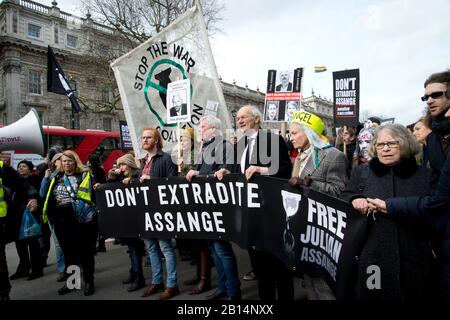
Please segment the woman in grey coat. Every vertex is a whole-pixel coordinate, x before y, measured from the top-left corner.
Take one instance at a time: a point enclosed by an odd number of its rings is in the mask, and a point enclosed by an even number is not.
[[[394,221],[390,216],[378,215],[370,219],[367,231],[367,236],[358,260],[358,268],[355,295],[355,299],[374,300],[426,299],[435,299],[437,293],[436,260],[433,255],[430,243],[431,231],[425,224],[412,221],[398,220]],[[346,191],[340,197],[351,202],[354,208],[364,214],[372,213],[366,198],[373,198],[384,199],[396,197],[427,195],[431,190],[430,181],[430,173],[426,168],[417,166],[414,156],[419,152],[420,147],[417,141],[404,126],[397,124],[389,124],[379,128],[370,144],[369,153],[372,158],[369,163],[355,168],[352,174]]]
[[[289,181],[290,185],[296,187],[305,186],[317,191],[336,197],[340,195],[345,188],[347,181],[347,160],[345,154],[330,145],[327,140],[322,134],[324,130],[325,126],[322,120],[314,114],[302,110],[293,114],[292,120],[290,126],[290,138],[294,148],[298,149],[299,153],[294,163],[292,177]],[[334,299],[334,296],[328,286],[323,279],[317,278],[312,278],[308,275],[304,275],[304,282],[308,298],[311,300],[325,300]]]
[[[336,197],[340,195],[345,188],[348,180],[346,172],[347,160],[345,154],[329,144],[326,138],[322,134],[325,127],[322,120],[314,114],[302,110],[293,114],[293,119],[290,125],[290,139],[294,148],[298,149],[299,153],[294,163],[292,175],[290,182],[293,185],[303,185],[320,192]]]

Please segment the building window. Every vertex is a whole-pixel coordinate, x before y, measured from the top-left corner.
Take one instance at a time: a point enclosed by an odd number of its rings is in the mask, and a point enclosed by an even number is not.
[[[59,43],[59,25],[57,22],[54,26],[54,43],[57,44]]]
[[[105,102],[109,103],[111,102],[110,95],[110,91],[105,89],[105,90],[102,91],[102,101]]]
[[[41,37],[41,26],[38,26],[34,24],[30,23],[28,25],[28,36],[31,37],[40,39]]]
[[[67,35],[67,46],[71,48],[77,48],[77,42],[78,38],[74,36],[70,35]]]
[[[30,70],[29,73],[29,93],[41,95],[42,94],[41,85],[41,73],[37,71]]]
[[[108,131],[112,131],[112,126],[111,119],[109,118],[104,118],[103,121],[103,130]]]
[[[69,85],[72,90],[73,94],[74,92],[75,97],[77,97],[77,99],[79,95],[78,90],[78,85],[76,81],[74,80],[69,80]]]
[[[18,26],[18,22],[17,11],[14,11],[13,15],[12,20],[13,33],[17,33]]]

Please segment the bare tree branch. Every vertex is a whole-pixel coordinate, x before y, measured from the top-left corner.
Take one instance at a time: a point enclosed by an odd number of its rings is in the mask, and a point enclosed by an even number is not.
[[[81,93],[79,99],[86,112],[113,112],[121,108],[120,97],[114,75],[109,66],[111,62],[138,45],[144,42],[158,33],[190,8],[195,5],[195,0],[82,0],[86,9],[96,22],[114,29],[114,34],[105,40],[105,34],[97,38],[94,30],[89,32],[84,44],[89,47],[89,53],[92,58],[82,62],[86,71],[93,75],[101,75],[103,79],[95,80],[97,86],[104,89],[94,93],[95,99],[90,95]],[[218,23],[222,21],[220,14],[225,6],[218,0],[202,0],[202,7],[208,32],[210,36],[219,31]],[[110,99],[105,99],[105,92],[110,93]]]

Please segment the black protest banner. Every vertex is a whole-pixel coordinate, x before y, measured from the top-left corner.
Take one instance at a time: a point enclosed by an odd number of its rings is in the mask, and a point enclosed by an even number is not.
[[[325,279],[338,298],[350,297],[355,271],[355,257],[359,252],[365,232],[366,217],[354,212],[350,205],[337,199],[312,190],[299,191],[290,187],[286,180],[259,176],[247,182],[243,175],[229,175],[221,182],[209,177],[198,177],[190,184],[183,177],[151,180],[143,184],[130,184],[114,183],[101,185],[96,191],[97,205],[99,209],[99,227],[103,236],[122,237],[209,239],[222,239],[234,242],[244,249],[252,248],[270,252],[278,257],[289,269]]]
[[[120,128],[119,133],[120,131],[120,136],[121,150],[125,152],[133,149],[129,128],[126,121],[119,121],[119,126]]]
[[[360,91],[359,74],[359,69],[351,69],[353,70],[348,70],[333,72],[334,112],[334,127],[349,126],[357,126],[359,122]]]
[[[99,211],[99,225],[103,236],[126,237],[134,237],[138,235],[147,238],[157,237],[164,238],[219,239],[223,239],[233,241],[246,248],[242,220],[243,212],[253,205],[254,198],[259,196],[251,184],[244,183],[244,178],[239,176],[228,179],[224,182],[219,182],[215,179],[204,177],[198,177],[192,183],[188,183],[185,178],[175,177],[164,179],[150,180],[142,184],[137,183],[126,185],[119,183],[104,184],[96,189],[96,201]]]

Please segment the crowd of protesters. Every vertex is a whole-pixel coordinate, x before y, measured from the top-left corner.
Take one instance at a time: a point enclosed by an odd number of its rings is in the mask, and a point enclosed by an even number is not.
[[[100,184],[118,182],[125,184],[181,175],[190,183],[202,175],[213,175],[220,181],[229,173],[243,174],[248,181],[258,174],[286,179],[293,188],[310,188],[348,202],[360,213],[367,215],[369,222],[358,261],[353,298],[365,300],[442,299],[450,302],[450,141],[450,71],[432,74],[424,83],[425,93],[422,99],[428,106],[427,113],[408,128],[400,124],[381,125],[375,117],[358,127],[345,127],[340,129],[334,146],[328,142],[323,121],[315,114],[302,110],[293,114],[289,126],[289,140],[261,128],[262,116],[258,108],[247,104],[238,111],[236,119],[242,138],[230,142],[223,137],[220,119],[210,115],[201,117],[197,139],[192,128],[181,132],[181,150],[172,155],[163,151],[163,139],[156,128],[143,128],[140,147],[147,153],[141,161],[129,153],[117,159],[115,166],[105,174],[97,157],[93,155],[85,166],[74,151],[64,150],[57,146],[50,148],[44,164],[36,167],[28,160],[21,161],[16,170],[0,161],[0,299],[9,299],[10,281],[24,277],[31,281],[42,276],[47,259],[51,236],[56,246],[58,281],[65,281],[69,265],[80,265],[83,272],[84,295],[95,294],[94,273],[96,241],[100,241],[96,251],[105,251],[104,239],[98,233],[97,216],[83,222],[76,218],[74,204],[80,198],[87,207],[95,205],[94,189]],[[160,300],[171,299],[179,294],[176,252],[171,239],[154,239],[127,238],[119,240],[128,246],[130,273],[124,284],[130,284],[129,293],[142,289],[144,298],[157,293]],[[184,283],[194,286],[190,293],[197,294],[216,288],[206,299],[242,300],[236,257],[230,242],[219,240],[180,240],[177,244],[189,251],[196,263],[195,276]],[[293,273],[273,254],[255,249],[249,249],[252,278],[257,278],[259,298],[264,301],[294,299]],[[334,299],[333,293],[323,279],[301,274],[308,299]],[[41,234],[23,239],[19,235],[23,212],[27,209],[41,226]],[[16,272],[8,278],[4,244],[15,241],[19,262]],[[381,268],[381,289],[369,291],[367,268],[372,264]],[[146,285],[142,263],[148,254],[152,273],[150,282]],[[56,292],[62,296],[75,290],[65,284]],[[216,271],[216,284],[212,283],[211,270],[214,264]],[[260,154],[270,155],[269,162],[260,160]],[[272,148],[271,140],[277,142],[276,153]],[[165,282],[163,278],[164,266],[167,272]],[[200,151],[196,159],[194,150]]]

